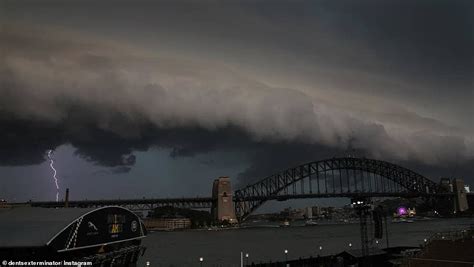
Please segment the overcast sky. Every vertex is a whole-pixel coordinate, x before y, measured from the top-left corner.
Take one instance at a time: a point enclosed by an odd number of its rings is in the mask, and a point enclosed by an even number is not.
[[[440,176],[460,177],[474,183],[474,53],[474,5],[472,1],[194,1],[128,1],[114,0],[92,1],[2,0],[0,7],[0,196],[19,201],[31,199],[53,200],[56,192],[45,153],[52,148],[62,193],[69,186],[73,198],[156,197],[210,195],[211,181],[221,175],[230,175],[236,188],[296,164],[356,152],[358,156],[387,160],[410,168],[438,182]]]

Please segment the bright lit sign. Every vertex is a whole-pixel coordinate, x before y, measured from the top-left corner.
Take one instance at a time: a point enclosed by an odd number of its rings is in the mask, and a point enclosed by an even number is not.
[[[407,211],[406,207],[401,206],[401,208],[400,206],[397,210],[398,215],[400,216],[407,215]]]

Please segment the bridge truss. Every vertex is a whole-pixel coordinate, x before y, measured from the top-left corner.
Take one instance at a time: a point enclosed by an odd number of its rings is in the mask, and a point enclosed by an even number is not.
[[[234,191],[233,198],[237,219],[241,221],[245,220],[250,214],[267,201],[272,200],[284,201],[290,199],[312,198],[357,197],[432,197],[443,198],[450,197],[454,194],[439,191],[438,184],[417,173],[403,167],[384,161],[362,158],[332,158],[308,163],[279,172],[241,189]],[[68,207],[86,207],[121,206],[137,211],[152,210],[158,207],[170,206],[179,208],[202,209],[208,209],[217,204],[217,199],[210,197],[197,197],[193,198],[167,198],[100,200],[68,201]],[[64,207],[65,202],[30,202],[28,205],[42,207]]]
[[[234,199],[237,218],[242,221],[265,202],[272,199],[281,200],[296,198],[339,197],[370,196],[388,197],[392,196],[409,197],[439,195],[437,184],[423,176],[410,170],[388,162],[377,160],[361,158],[334,158],[325,160],[307,163],[296,167],[285,170],[234,192]]]

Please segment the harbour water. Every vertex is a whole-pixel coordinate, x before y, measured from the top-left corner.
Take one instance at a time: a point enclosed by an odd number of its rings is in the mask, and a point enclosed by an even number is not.
[[[147,248],[145,255],[140,258],[138,266],[144,266],[148,260],[151,266],[200,266],[199,257],[204,259],[202,266],[218,266],[227,267],[240,266],[240,252],[249,254],[248,263],[285,260],[284,249],[288,250],[288,259],[338,253],[350,248],[349,243],[354,248],[360,248],[360,239],[359,224],[355,223],[341,224],[322,224],[315,226],[304,226],[278,227],[278,224],[264,223],[258,223],[250,227],[238,229],[220,230],[194,230],[170,232],[154,232],[149,234],[143,243]],[[389,246],[419,246],[423,241],[434,233],[468,228],[474,223],[474,219],[464,218],[454,219],[437,219],[422,221],[416,221],[412,223],[389,223]],[[382,248],[386,247],[386,242],[385,239],[373,244]]]

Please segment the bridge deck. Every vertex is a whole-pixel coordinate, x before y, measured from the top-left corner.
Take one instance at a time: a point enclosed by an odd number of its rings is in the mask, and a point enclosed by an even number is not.
[[[157,207],[170,206],[189,208],[210,208],[214,200],[210,197],[197,197],[193,198],[153,198],[131,199],[98,200],[84,200],[68,201],[68,207],[87,207],[110,206],[131,206],[138,207],[135,209],[142,210],[153,209]],[[43,202],[15,203],[11,205],[28,204],[35,207],[47,207],[51,208],[58,207],[64,207],[65,202],[45,201]]]
[[[428,197],[449,197],[455,195],[452,193],[442,193],[424,194],[408,192],[386,192],[382,193],[372,192],[357,192],[353,193],[333,193],[299,194],[296,195],[292,194],[283,195],[261,196],[250,196],[246,197],[241,200],[234,197],[234,201],[248,201],[269,200],[273,200],[284,201],[290,199],[297,199],[320,198],[342,198],[365,197],[401,197],[405,198]]]
[[[96,200],[81,200],[69,201],[68,207],[87,207],[110,206],[135,206],[140,210],[152,209],[158,207],[170,206],[188,208],[210,208],[215,200],[211,197],[196,197],[192,198],[153,198],[131,199]],[[325,198],[333,198],[337,197],[346,198],[350,198],[358,196],[373,197],[403,197],[407,198],[422,197],[448,197],[453,195],[453,193],[419,194],[420,193],[400,192],[386,192],[382,193],[370,192],[356,192],[352,193],[325,193],[303,194],[294,195],[292,194],[285,195],[261,196],[249,196],[242,199],[234,197],[234,202],[245,201],[274,200],[283,201],[291,199]],[[23,205],[27,204],[31,206],[52,208],[59,207],[64,207],[65,202],[45,201],[41,202],[15,203],[10,203],[13,205]],[[474,195],[472,193],[468,195]]]

